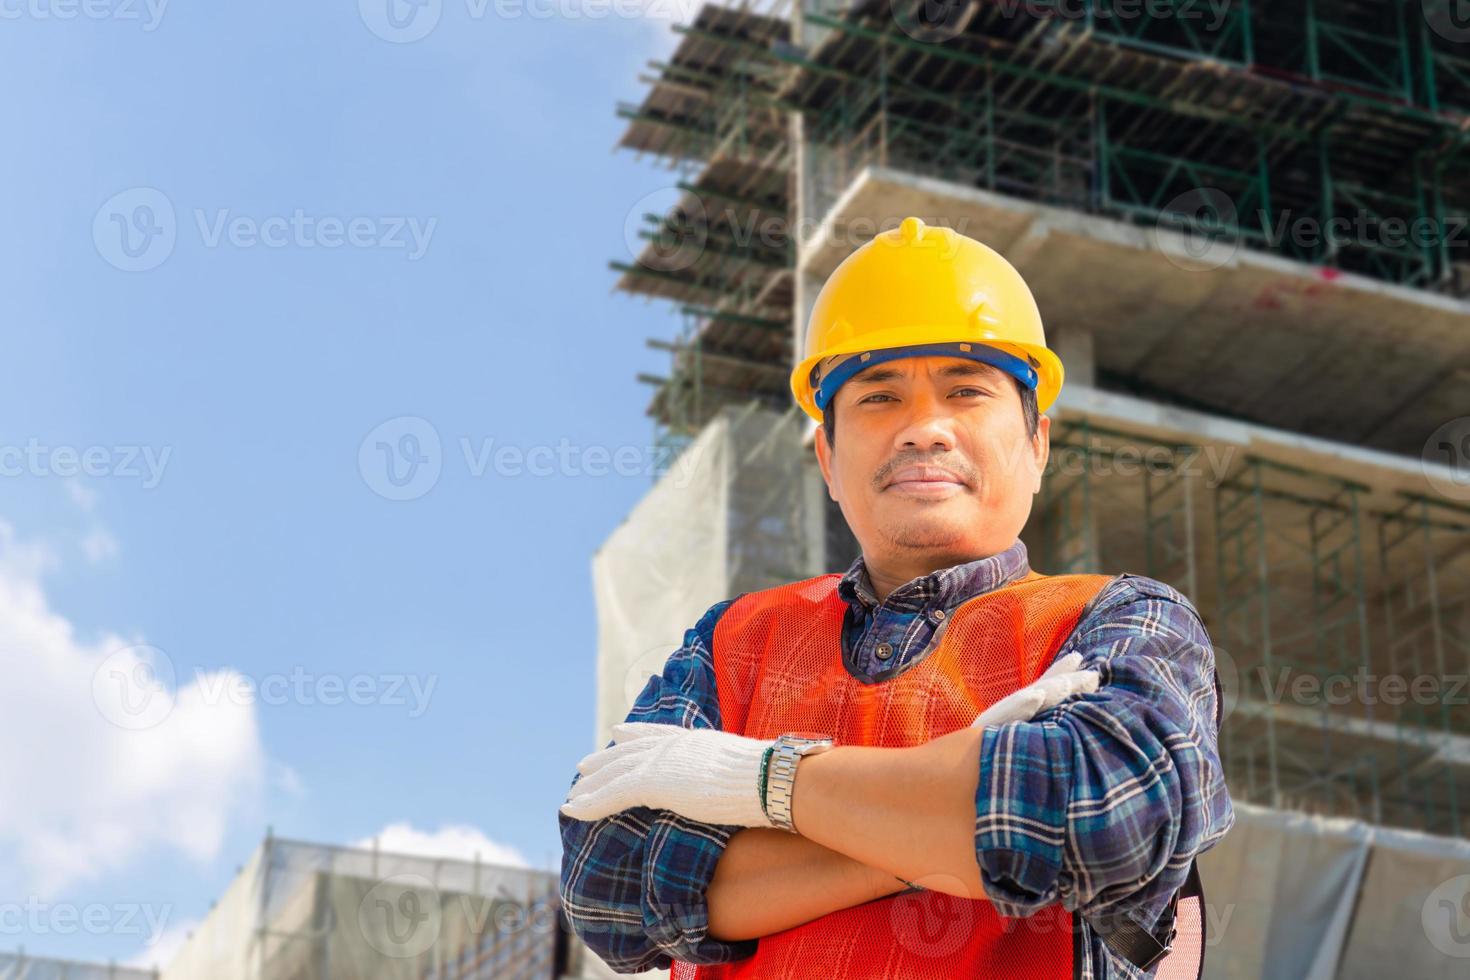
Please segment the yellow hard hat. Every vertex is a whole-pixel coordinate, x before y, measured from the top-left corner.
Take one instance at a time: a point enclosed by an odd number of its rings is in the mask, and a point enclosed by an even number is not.
[[[806,332],[804,355],[791,374],[791,387],[796,400],[808,415],[820,422],[826,405],[841,384],[863,368],[895,358],[928,354],[967,357],[995,365],[1036,390],[1038,410],[1044,412],[1055,400],[1063,382],[1063,362],[1046,344],[1041,318],[1032,294],[1017,270],[1001,255],[984,244],[945,227],[930,226],[913,216],[905,218],[898,228],[881,233],[845,258],[827,279],[815,302]]]

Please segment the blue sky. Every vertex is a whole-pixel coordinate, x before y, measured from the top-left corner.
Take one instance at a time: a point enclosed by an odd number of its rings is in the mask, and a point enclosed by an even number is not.
[[[0,655],[6,667],[0,775],[0,949],[125,961],[147,952],[136,928],[68,929],[58,907],[149,905],[174,932],[203,915],[265,833],[345,844],[383,832],[470,848],[488,841],[547,867],[558,855],[555,815],[579,757],[592,749],[595,640],[590,555],[650,484],[648,392],[633,375],[667,367],[642,341],[673,332],[672,313],[613,292],[608,259],[629,260],[624,224],[638,200],[673,183],[673,173],[612,148],[622,128],[614,102],[640,98],[639,70],[675,44],[666,22],[603,15],[562,2],[501,17],[474,0],[444,0],[433,31],[408,44],[375,35],[371,0],[229,4],[95,0],[84,11],[61,0],[7,0],[0,23],[2,153],[0,263],[5,345],[0,407]],[[110,715],[104,683],[161,683],[169,710],[144,726]],[[399,488],[371,463],[380,446],[438,462],[438,479]],[[569,453],[574,467],[503,464],[477,470],[477,454],[503,447]],[[589,447],[639,447],[640,464],[595,476]],[[367,677],[355,697],[312,685]]]

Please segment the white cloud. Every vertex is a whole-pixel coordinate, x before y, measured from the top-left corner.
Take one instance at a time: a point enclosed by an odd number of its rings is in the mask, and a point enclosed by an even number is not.
[[[18,541],[12,525],[0,523],[0,712],[8,736],[0,744],[0,808],[0,866],[18,871],[25,886],[44,894],[58,891],[70,883],[124,867],[151,848],[169,849],[203,861],[218,855],[230,813],[260,797],[264,759],[253,705],[205,697],[201,678],[177,690],[139,641],[108,632],[90,641],[78,636],[72,623],[50,607],[41,578],[57,561],[46,546]],[[146,704],[154,694],[167,698],[164,710],[133,716],[122,710],[131,700]],[[148,725],[128,724],[139,717]]]
[[[94,529],[82,538],[81,543],[82,552],[90,563],[99,564],[117,557],[120,549],[117,539],[105,529],[99,527]]]
[[[306,792],[305,786],[298,772],[293,768],[283,763],[271,762],[271,784],[273,788],[281,791],[290,796],[298,798],[303,797]]]
[[[15,538],[12,526],[0,519],[0,577],[7,573],[14,578],[24,580],[36,580],[60,566],[56,551],[45,543],[20,541]]]
[[[446,825],[433,832],[420,831],[407,822],[388,824],[376,836],[378,848],[384,852],[429,857],[474,860],[477,854],[482,863],[530,868],[532,864],[514,847],[493,841],[476,828],[468,825]],[[375,840],[370,837],[354,842],[353,847],[372,849]]]
[[[75,479],[67,479],[64,484],[67,494],[80,509],[85,512],[91,512],[95,506],[97,498],[97,492],[84,484]]]

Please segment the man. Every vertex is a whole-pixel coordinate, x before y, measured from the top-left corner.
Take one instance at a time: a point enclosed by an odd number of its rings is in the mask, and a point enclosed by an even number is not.
[[[1197,970],[1203,937],[1189,950],[1164,953],[1186,907],[1177,894],[1194,877],[1194,856],[1214,845],[1234,822],[1217,748],[1218,698],[1211,643],[1193,605],[1169,585],[1137,575],[1042,575],[1029,569],[1021,533],[1049,455],[1049,408],[1064,377],[1028,288],[1002,256],[968,237],[910,218],[852,253],[833,273],[817,298],[792,386],[799,405],[824,427],[814,445],[824,480],[863,550],[849,570],[717,602],[647,685],[609,746],[582,759],[559,818],[564,846],[560,896],[574,929],[619,973],[673,965],[675,977],[1139,977]]]

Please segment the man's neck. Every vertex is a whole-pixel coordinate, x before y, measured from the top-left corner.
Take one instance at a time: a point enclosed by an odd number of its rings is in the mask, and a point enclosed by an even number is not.
[[[991,557],[1006,550],[1002,549],[977,554],[929,556],[907,560],[888,561],[874,560],[864,553],[864,565],[875,597],[883,603],[894,590],[916,578],[931,574],[935,571],[982,558]]]

